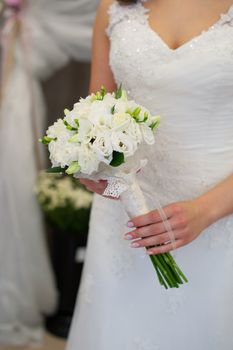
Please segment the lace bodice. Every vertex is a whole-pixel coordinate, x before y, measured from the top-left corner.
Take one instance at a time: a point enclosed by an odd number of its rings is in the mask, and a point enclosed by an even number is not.
[[[172,188],[177,179],[181,177],[189,178],[192,182],[191,188],[189,180],[184,192],[188,197],[194,193],[201,192],[233,171],[233,105],[232,101],[233,81],[233,5],[226,14],[222,14],[217,22],[210,28],[175,50],[170,49],[149,25],[148,18],[149,13],[142,2],[131,5],[121,5],[117,2],[113,3],[109,9],[109,24],[107,32],[111,42],[110,55],[110,64],[117,84],[122,83],[132,98],[146,105],[152,112],[161,114],[162,120],[154,151],[147,150],[150,154],[150,170],[146,170],[148,183],[148,173],[158,174],[157,180],[168,186],[164,178],[172,179]],[[161,177],[159,181],[159,172]]]

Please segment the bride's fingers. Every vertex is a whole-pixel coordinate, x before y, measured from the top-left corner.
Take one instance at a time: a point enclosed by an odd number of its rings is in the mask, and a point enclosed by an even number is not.
[[[129,221],[127,225],[129,226],[127,227],[140,227],[144,226],[149,225],[163,221],[160,214],[158,210],[154,210],[148,213],[134,218]],[[168,220],[174,213],[174,209],[172,205],[164,208],[163,209],[165,215]]]
[[[167,228],[165,226],[164,222],[158,222],[160,223],[153,224],[146,226],[140,227],[132,231],[125,234],[125,239],[129,240],[134,239],[146,237],[154,235],[156,235],[167,232]],[[173,230],[179,228],[176,218],[171,217],[169,221],[169,227]],[[172,235],[172,234],[173,233],[169,234]]]
[[[88,186],[93,187],[93,186],[96,187],[105,187],[107,186],[107,182],[108,181],[104,180],[95,181],[87,179],[81,179],[83,178],[79,179],[80,183],[82,183],[84,185],[90,187]]]
[[[147,250],[147,253],[150,255],[154,255],[166,253],[179,248],[183,246],[184,244],[183,240],[181,239],[179,239],[175,241],[174,242],[165,244],[158,247],[151,248]]]
[[[151,236],[147,238],[137,240],[131,243],[132,248],[148,247],[157,245],[161,244],[165,244],[167,242],[171,242],[171,238],[169,233],[165,233],[155,236]],[[174,232],[174,239],[179,239],[179,232]]]
[[[107,181],[100,180],[102,181],[97,182],[90,180],[85,179],[81,179],[80,181],[89,191],[99,193],[97,194],[102,194],[106,188],[107,186]]]

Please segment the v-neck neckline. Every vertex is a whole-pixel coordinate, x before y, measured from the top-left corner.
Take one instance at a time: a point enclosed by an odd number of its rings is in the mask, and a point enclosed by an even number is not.
[[[214,29],[220,24],[222,23],[222,18],[229,16],[230,13],[233,9],[233,3],[226,12],[220,13],[218,19],[207,29],[202,30],[199,34],[196,35],[177,47],[178,48],[171,48],[158,32],[151,26],[150,21],[150,15],[149,15],[151,10],[149,8],[145,7],[143,3],[145,3],[149,0],[142,0],[140,4],[143,8],[145,10],[146,24],[148,28],[153,35],[158,38],[165,48],[169,51],[175,53],[181,50],[187,46],[193,45],[192,44],[192,43],[201,38],[208,33]]]

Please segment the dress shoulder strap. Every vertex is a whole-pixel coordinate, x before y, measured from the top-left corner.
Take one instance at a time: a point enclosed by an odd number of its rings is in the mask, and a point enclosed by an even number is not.
[[[106,32],[109,37],[111,37],[112,32],[115,25],[125,20],[130,20],[132,19],[140,21],[145,23],[147,19],[147,15],[148,9],[146,9],[142,4],[148,0],[141,0],[134,4],[121,4],[117,1],[115,1],[110,5],[108,9],[109,23],[107,29],[106,27]]]

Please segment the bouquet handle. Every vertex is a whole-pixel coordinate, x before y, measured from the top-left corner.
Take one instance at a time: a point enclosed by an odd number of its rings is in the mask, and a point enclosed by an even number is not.
[[[160,284],[166,288],[179,288],[179,285],[184,283],[188,281],[170,253],[165,253],[161,254],[155,255],[150,255],[151,261],[156,271]],[[149,212],[145,197],[141,189],[139,184],[135,178],[133,182],[129,185],[127,190],[120,194],[120,199],[130,219],[131,218],[145,214]],[[167,220],[166,215],[164,211],[160,205],[157,205],[157,209],[159,212],[165,228],[168,233],[169,233],[170,241],[175,246],[175,240],[173,232]]]

